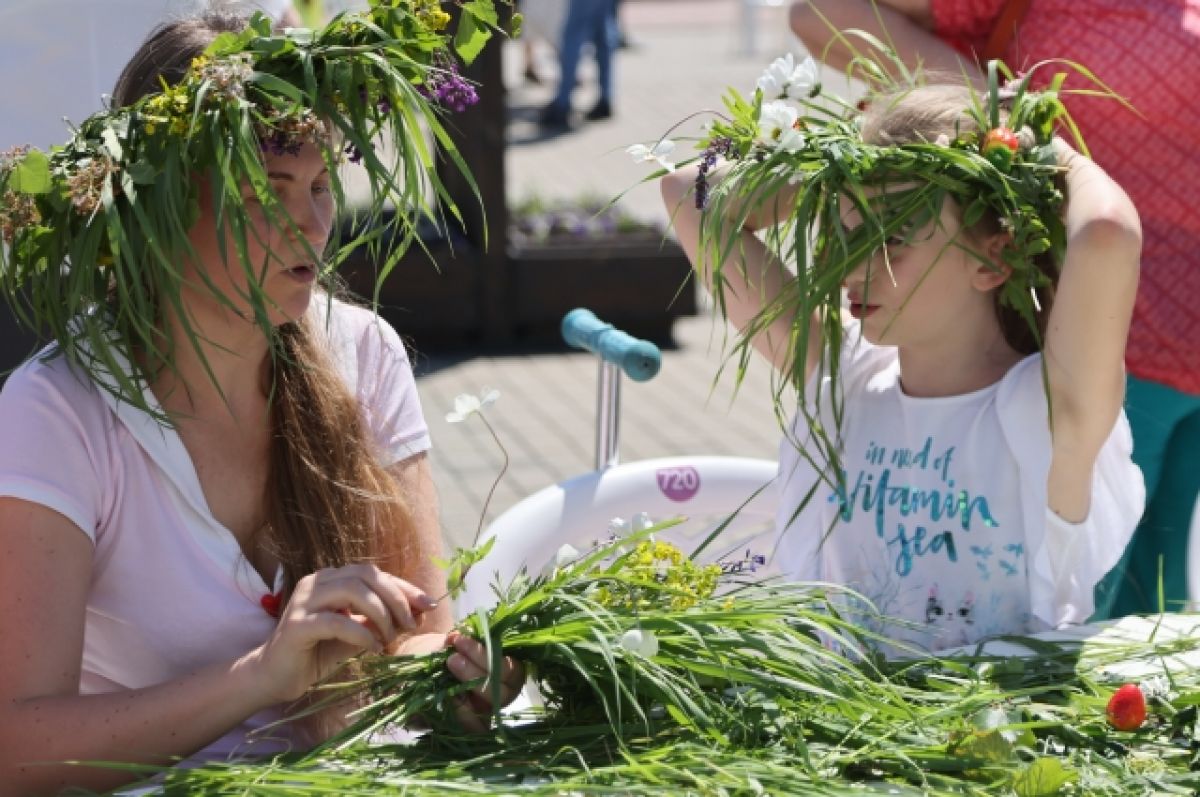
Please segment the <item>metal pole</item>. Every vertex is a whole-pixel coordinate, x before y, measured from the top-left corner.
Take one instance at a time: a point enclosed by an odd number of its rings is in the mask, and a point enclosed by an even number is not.
[[[601,359],[598,383],[595,469],[602,470],[618,464],[620,389],[620,373],[619,366],[607,362]]]

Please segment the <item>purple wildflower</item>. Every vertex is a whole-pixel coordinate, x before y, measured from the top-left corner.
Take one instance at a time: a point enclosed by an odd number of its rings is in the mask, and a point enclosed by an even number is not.
[[[364,156],[362,151],[357,146],[351,143],[345,147],[344,152],[347,156],[350,163],[357,165],[360,164]]]
[[[752,573],[756,572],[758,568],[766,565],[766,557],[762,554],[755,554],[749,549],[747,549],[743,558],[731,561],[726,561],[719,563],[723,575],[736,575],[744,573]]]
[[[460,76],[456,64],[450,64],[444,72],[430,76],[422,92],[429,99],[456,112],[462,112],[478,102],[479,98],[474,86]]]
[[[718,158],[722,156],[728,157],[733,149],[733,141],[728,137],[715,137],[709,144],[702,154],[695,183],[695,205],[697,209],[704,210],[707,205],[709,188],[707,178],[708,174],[715,165]]]
[[[262,140],[261,145],[263,149],[277,156],[286,154],[291,155],[298,155],[302,147],[303,142],[297,138],[282,131],[274,131]]]

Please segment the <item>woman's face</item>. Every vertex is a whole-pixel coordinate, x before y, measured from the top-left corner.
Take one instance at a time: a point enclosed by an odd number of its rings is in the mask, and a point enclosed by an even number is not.
[[[962,229],[957,205],[947,197],[939,217],[906,235],[903,240],[892,240],[848,274],[843,283],[847,293],[850,314],[861,322],[864,337],[871,343],[900,346],[945,342],[967,320],[964,314],[980,312],[994,314],[989,288],[992,280],[981,276],[988,268],[969,252],[972,248],[969,238]],[[859,224],[857,210],[843,211],[843,221],[849,228]]]
[[[251,278],[261,286],[269,320],[273,326],[300,318],[307,309],[320,268],[316,259],[323,252],[331,231],[334,214],[329,172],[318,148],[306,143],[297,154],[264,154],[264,165],[272,190],[278,198],[280,206],[269,213],[258,200],[249,183],[240,187],[247,211],[246,245],[249,263],[243,265],[238,258],[233,232],[227,227],[224,237],[224,261],[217,229],[211,186],[205,180],[200,185],[200,215],[188,234],[196,256],[184,265],[183,301],[194,318],[216,318],[226,322],[256,324],[247,286]]]

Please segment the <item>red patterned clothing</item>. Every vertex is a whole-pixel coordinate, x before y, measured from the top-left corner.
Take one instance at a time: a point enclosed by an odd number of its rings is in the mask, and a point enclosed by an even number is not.
[[[1139,211],[1144,229],[1144,246],[1140,284],[1127,351],[1127,366],[1132,375],[1192,394],[1200,394],[1200,0],[1033,0],[1003,58],[1013,69],[1030,66],[1046,59],[1064,59],[1082,64],[1136,108],[1141,117],[1114,101],[1090,97],[1066,97],[1067,106],[1079,125],[1094,158],[1129,193]],[[937,35],[964,49],[982,49],[1005,0],[932,0],[931,5]],[[1066,87],[1086,85],[1086,81],[1072,76]]]

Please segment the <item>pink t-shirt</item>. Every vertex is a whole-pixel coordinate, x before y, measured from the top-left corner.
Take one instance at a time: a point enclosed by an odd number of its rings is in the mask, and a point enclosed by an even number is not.
[[[1140,213],[1144,234],[1141,276],[1125,362],[1132,375],[1200,395],[1200,186],[1200,102],[1200,0],[1034,0],[1002,58],[1016,70],[1050,58],[1079,62],[1134,106],[1136,113],[1115,100],[1080,95],[1064,96],[1064,102],[1078,124],[1095,159],[1129,194]],[[932,0],[935,32],[967,49],[981,49],[1003,5],[1003,0]],[[1093,88],[1087,81],[1072,75],[1066,88]],[[1061,70],[1052,66],[1038,71],[1043,80]]]
[[[212,516],[191,460],[179,436],[80,376],[61,358],[32,360],[13,373],[0,393],[0,494],[44,505],[68,518],[95,543],[92,578],[87,604],[80,693],[91,694],[147,687],[214,663],[232,660],[264,642],[277,622],[259,605],[262,594],[272,591],[242,554],[234,535]],[[430,443],[405,348],[391,327],[367,310],[335,302],[328,334],[336,363],[362,408],[365,421],[388,465],[430,448]],[[275,752],[290,744],[285,726],[249,740],[247,733],[280,717],[276,708],[255,716],[198,754],[197,758],[223,758],[233,754]],[[314,312],[323,317],[325,302],[314,302]]]

